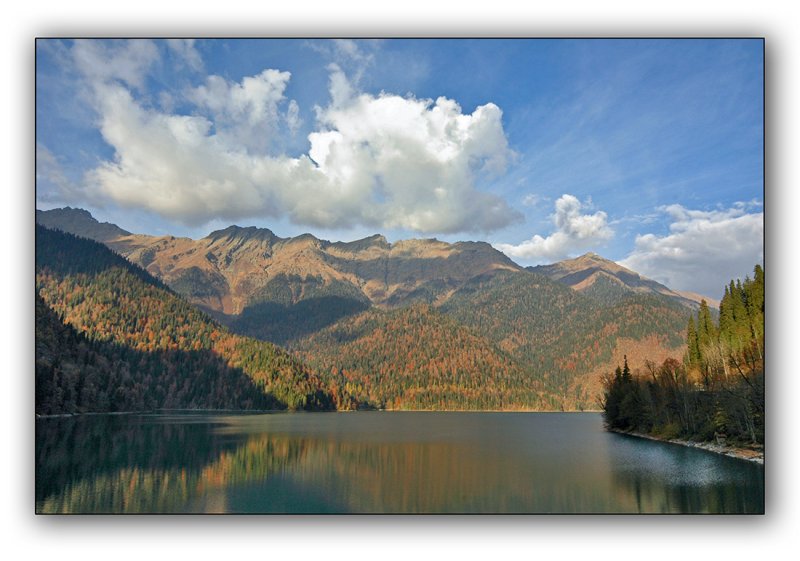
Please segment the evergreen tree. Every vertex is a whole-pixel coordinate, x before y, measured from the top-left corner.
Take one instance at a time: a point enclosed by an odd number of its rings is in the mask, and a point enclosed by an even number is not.
[[[698,336],[695,325],[694,316],[689,317],[687,329],[687,362],[689,366],[699,366],[701,362],[701,356],[699,347]]]
[[[717,338],[717,330],[714,324],[707,302],[703,299],[701,301],[698,313],[698,345],[702,355],[704,348],[710,346]]]
[[[745,291],[746,303],[750,324],[751,336],[758,342],[764,339],[764,304],[765,300],[764,295],[765,288],[764,279],[764,272],[760,265],[756,265],[754,269],[754,279],[747,284]]]
[[[677,362],[667,359],[660,368],[648,362],[649,377],[632,377],[627,367],[617,368],[614,376],[604,378],[604,415],[608,428],[648,433],[666,438],[680,438],[712,440],[716,434],[725,434],[729,442],[744,444],[759,444],[764,442],[764,373],[763,348],[764,271],[757,265],[754,279],[729,282],[721,302],[719,326],[713,323],[706,301],[701,303],[695,328],[694,318],[690,318],[687,328],[687,366],[700,365],[704,388],[698,388],[697,383]]]
[[[624,365],[622,371],[622,379],[624,383],[630,383],[632,379],[630,368],[629,368],[626,355],[624,355]]]
[[[730,287],[726,285],[723,297],[720,303],[719,330],[720,340],[730,347],[732,342],[735,322],[734,319],[734,311],[732,291],[734,288],[732,282]]]

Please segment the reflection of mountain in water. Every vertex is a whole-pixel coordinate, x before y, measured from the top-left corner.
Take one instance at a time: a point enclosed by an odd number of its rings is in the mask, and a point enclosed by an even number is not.
[[[37,422],[37,512],[421,512],[738,512],[752,510],[752,489],[742,492],[742,482],[731,478],[714,456],[699,456],[659,445],[637,448],[638,442],[625,442],[611,459],[599,455],[583,459],[574,449],[555,462],[549,447],[533,450],[524,443],[508,448],[514,434],[493,441],[456,438],[399,438],[388,442],[351,434],[268,431],[240,432],[243,426],[169,420],[160,423],[119,416]],[[664,466],[658,474],[636,465],[643,455],[661,454],[653,460]]]

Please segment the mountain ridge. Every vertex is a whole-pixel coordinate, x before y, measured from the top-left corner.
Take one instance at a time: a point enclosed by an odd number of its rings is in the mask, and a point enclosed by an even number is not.
[[[584,294],[607,304],[615,303],[628,294],[658,294],[674,300],[692,309],[696,309],[703,298],[711,305],[718,302],[695,293],[675,291],[662,284],[592,252],[588,252],[578,257],[557,262],[552,264],[526,267],[527,270],[544,275],[565,285],[580,293]]]
[[[308,284],[330,286],[349,285],[375,306],[393,307],[421,300],[432,302],[475,275],[497,270],[523,270],[520,266],[485,242],[459,242],[452,244],[434,239],[408,239],[389,243],[383,235],[377,234],[349,242],[332,242],[307,234],[284,239],[265,228],[233,226],[212,232],[199,240],[182,237],[132,234],[120,229],[116,237],[100,236],[91,222],[70,220],[68,209],[59,209],[57,216],[51,211],[37,212],[37,221],[53,223],[60,220],[60,229],[104,243],[118,253],[144,268],[196,304],[210,311],[230,315],[239,315],[250,305],[258,304],[264,292],[270,292],[270,283],[276,279],[291,284],[294,303],[306,294]]]
[[[631,368],[640,367],[647,347],[660,356],[681,359],[685,348],[683,336],[691,309],[673,296],[670,290],[593,253],[558,269],[525,269],[483,241],[449,243],[434,239],[400,240],[390,244],[380,233],[350,242],[329,242],[308,234],[284,239],[265,228],[230,226],[198,240],[171,236],[121,235],[102,243],[162,282],[182,298],[209,313],[235,333],[279,344],[319,367],[320,380],[335,396],[336,406],[379,407],[383,406],[460,408],[507,407],[565,410],[596,408],[600,374],[614,368],[620,354],[628,354]],[[493,386],[493,397],[483,396],[474,388]],[[440,378],[427,384],[419,375],[425,371]],[[375,366],[373,354],[386,357],[388,363]],[[594,276],[581,291],[568,283],[579,284]],[[424,305],[423,311],[405,313],[406,308]],[[634,290],[624,283],[644,285],[645,290]],[[485,367],[469,357],[484,356]],[[357,341],[347,343],[357,325]],[[491,379],[481,380],[494,367]]]
[[[398,240],[392,243],[379,233],[351,241],[327,241],[308,233],[286,238],[278,236],[268,228],[232,225],[212,232],[197,240],[186,237],[133,234],[110,223],[100,223],[86,210],[67,207],[45,211],[36,210],[36,222],[103,243],[133,262],[140,265],[169,284],[181,285],[181,271],[189,271],[209,295],[198,297],[189,291],[182,294],[213,313],[240,314],[263,283],[250,279],[237,289],[238,277],[256,272],[268,279],[274,275],[321,276],[323,282],[344,281],[356,287],[373,305],[394,306],[407,304],[406,298],[420,288],[406,273],[390,283],[384,274],[383,284],[375,269],[383,261],[397,258],[426,260],[429,265],[437,258],[470,257],[473,270],[459,272],[428,271],[426,282],[434,278],[451,278],[446,288],[430,290],[429,303],[440,299],[469,278],[493,270],[526,270],[544,275],[588,296],[614,303],[628,294],[661,294],[695,310],[703,299],[712,307],[718,307],[719,302],[713,298],[687,291],[677,291],[622,266],[593,252],[547,265],[522,267],[484,241],[443,242],[434,238]],[[253,266],[231,269],[231,262],[243,258]],[[422,263],[415,263],[419,277],[426,277]]]
[[[44,211],[36,209],[36,222],[48,228],[61,230],[72,234],[102,242],[106,242],[121,236],[131,235],[131,233],[114,224],[106,222],[101,223],[92,216],[88,211],[78,208],[65,207]]]

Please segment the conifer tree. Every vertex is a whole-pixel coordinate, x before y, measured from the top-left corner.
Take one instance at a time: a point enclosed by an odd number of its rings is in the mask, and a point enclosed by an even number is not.
[[[720,340],[730,347],[732,341],[735,322],[733,312],[734,309],[732,296],[733,282],[729,288],[726,284],[723,297],[720,303],[719,330]]]
[[[702,354],[705,347],[710,346],[717,338],[717,331],[711,316],[707,302],[703,299],[701,301],[698,313],[698,342],[701,353]]]
[[[697,331],[695,325],[694,317],[690,316],[688,321],[687,332],[687,362],[689,366],[698,366],[701,361],[701,356],[699,347]]]
[[[631,381],[632,379],[631,372],[628,365],[627,361],[627,357],[628,356],[624,355],[624,363],[622,371],[622,377],[623,381],[627,383]]]

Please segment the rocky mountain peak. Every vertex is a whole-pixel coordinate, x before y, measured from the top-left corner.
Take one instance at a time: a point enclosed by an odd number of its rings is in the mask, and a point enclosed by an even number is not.
[[[589,252],[576,258],[564,260],[553,264],[528,267],[530,271],[547,276],[551,279],[571,287],[576,291],[612,303],[631,294],[656,294],[668,297],[692,309],[697,305],[695,300],[670,289],[663,285],[626,268],[593,252]]]
[[[101,242],[107,242],[123,236],[131,235],[131,233],[113,224],[106,222],[102,223],[95,219],[88,211],[78,208],[65,207],[44,211],[36,209],[36,222],[48,228],[60,230],[71,234]]]
[[[232,241],[247,241],[251,240],[266,241],[271,243],[282,240],[270,230],[266,228],[261,228],[253,226],[247,227],[242,227],[233,225],[224,229],[211,232],[206,238],[215,241],[226,239]]]

